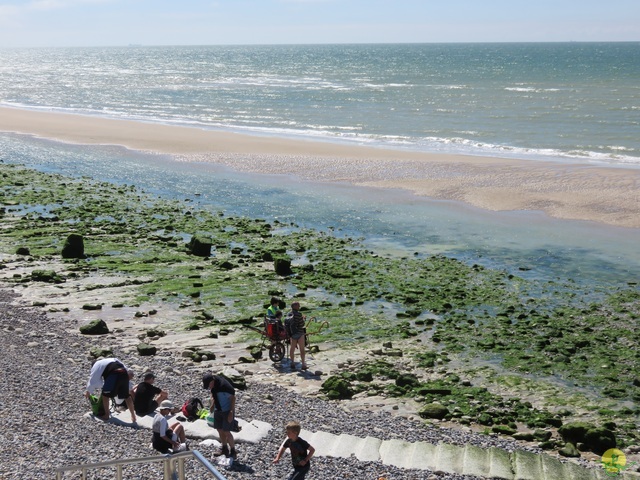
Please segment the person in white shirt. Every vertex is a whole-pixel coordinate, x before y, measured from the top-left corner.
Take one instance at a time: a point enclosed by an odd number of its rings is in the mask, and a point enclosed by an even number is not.
[[[129,379],[129,372],[122,362],[116,358],[106,358],[97,361],[93,364],[87,384],[84,397],[88,398],[97,391],[101,389],[104,411],[104,415],[100,418],[106,421],[110,419],[110,413],[109,402],[111,398],[119,397],[120,399],[124,399],[131,414],[132,423],[137,421],[132,400],[130,396]]]
[[[154,417],[152,425],[152,433],[153,431],[152,442],[153,448],[161,453],[169,453],[169,448],[174,453],[188,449],[186,445],[186,440],[184,428],[179,422],[175,422],[169,427],[167,417],[173,411],[174,407],[173,403],[168,400],[163,400],[159,407],[159,412]],[[184,443],[184,447],[180,446]]]

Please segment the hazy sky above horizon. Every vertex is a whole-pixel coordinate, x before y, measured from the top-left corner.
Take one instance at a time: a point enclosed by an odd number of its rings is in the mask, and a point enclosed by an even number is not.
[[[640,0],[539,0],[535,2],[514,0],[312,0],[0,0],[0,47],[41,46],[112,46],[134,44],[155,45],[370,43],[596,41],[640,41]]]

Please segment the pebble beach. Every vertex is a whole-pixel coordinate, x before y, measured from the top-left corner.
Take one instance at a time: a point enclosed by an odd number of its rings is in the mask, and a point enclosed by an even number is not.
[[[57,467],[154,455],[148,430],[94,419],[83,395],[93,356],[116,356],[135,372],[135,383],[151,370],[176,406],[193,395],[207,400],[200,380],[204,372],[234,369],[249,388],[238,391],[237,416],[274,426],[257,444],[239,444],[236,464],[222,471],[227,479],[287,479],[292,469],[288,453],[278,465],[271,464],[289,421],[298,420],[305,431],[542,453],[597,470],[604,453],[577,440],[571,453],[558,425],[585,420],[615,436],[637,472],[640,384],[637,350],[640,178],[635,110],[637,67],[635,45],[568,45],[392,46],[387,55],[369,55],[380,47],[311,47],[246,49],[188,48],[31,49],[1,52],[0,101],[1,230],[0,267],[0,431],[4,433],[6,461],[0,462],[0,480],[54,478]],[[291,372],[259,355],[266,347],[243,327],[259,320],[266,298],[303,299],[305,309],[328,325],[308,355],[310,371]],[[470,479],[452,473],[402,469],[376,462],[317,456],[308,479]],[[124,478],[163,478],[162,464],[126,466]],[[340,398],[324,384],[339,375],[357,389]],[[450,416],[431,418],[420,408],[435,399],[448,407]],[[478,58],[492,59],[495,75],[489,86],[474,62]],[[114,479],[114,468],[63,476],[67,478]],[[81,335],[79,326],[98,319],[110,327],[98,335]],[[84,239],[87,249],[70,256],[63,253],[70,237]],[[196,461],[187,461],[187,479],[211,478]],[[399,388],[398,379],[407,372],[424,390]],[[191,447],[213,461],[214,446],[192,440]],[[381,374],[372,384],[355,376],[368,367]],[[535,427],[553,436],[549,442],[528,441]],[[292,69],[292,57],[309,59]],[[357,64],[368,80],[352,75]],[[201,242],[215,251],[198,252]],[[345,51],[359,62],[344,61]]]
[[[5,436],[5,455],[8,460],[0,465],[0,479],[52,479],[56,467],[124,458],[133,458],[155,455],[150,446],[150,431],[143,429],[134,429],[98,421],[87,416],[90,407],[82,394],[91,363],[88,351],[92,344],[90,339],[69,331],[63,324],[42,312],[21,304],[20,298],[6,289],[0,292],[0,330],[4,351],[0,359],[2,373],[0,415],[1,428]],[[238,416],[248,421],[255,419],[274,425],[265,440],[256,444],[238,444],[238,459],[233,467],[222,471],[228,479],[285,479],[291,468],[288,455],[277,465],[272,465],[272,460],[284,436],[283,427],[288,420],[298,420],[305,429],[390,439],[462,445],[471,444],[486,448],[494,446],[510,451],[526,448],[511,440],[459,430],[432,427],[384,412],[348,411],[338,403],[296,394],[278,386],[252,381],[249,377],[247,390],[238,392]],[[353,457],[346,459],[315,457],[309,479],[434,479],[469,480],[473,477],[433,472],[403,470],[376,462],[361,462]],[[135,371],[137,376],[148,370],[156,372],[158,385],[167,390],[176,403],[185,395],[203,396],[201,385],[202,370],[187,366],[171,353],[150,357],[133,359],[120,355],[117,350],[113,353]],[[125,468],[126,478],[157,478],[161,475],[160,464],[140,465]],[[195,462],[188,462],[188,479],[208,478]],[[214,448],[191,441],[191,448],[199,450],[211,460]],[[95,470],[88,478],[112,478],[114,470]],[[63,478],[80,478],[79,474],[68,474]]]

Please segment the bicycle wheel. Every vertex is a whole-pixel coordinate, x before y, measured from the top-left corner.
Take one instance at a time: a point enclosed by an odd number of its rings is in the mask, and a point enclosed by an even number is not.
[[[273,362],[277,362],[281,361],[284,357],[285,353],[285,348],[283,344],[279,342],[272,344],[269,348],[269,357]]]

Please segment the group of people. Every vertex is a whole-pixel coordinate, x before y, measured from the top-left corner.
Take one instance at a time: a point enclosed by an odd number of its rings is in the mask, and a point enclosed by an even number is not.
[[[100,389],[103,414],[99,417],[106,422],[110,417],[110,401],[113,400],[116,404],[124,402],[129,409],[133,423],[137,422],[137,416],[154,415],[152,427],[152,446],[161,453],[166,453],[170,450],[179,451],[187,448],[184,427],[178,422],[168,426],[167,416],[171,413],[176,413],[181,410],[174,406],[172,402],[168,400],[168,392],[154,385],[155,375],[151,372],[144,373],[143,381],[132,387],[133,372],[129,369],[117,358],[105,358],[96,361],[92,366],[85,391],[85,397],[90,398],[93,393]]]
[[[214,419],[214,427],[218,432],[221,444],[221,449],[213,454],[218,456],[223,455],[234,458],[236,457],[235,440],[232,433],[233,425],[235,418],[235,405],[236,399],[235,390],[229,381],[224,376],[208,373],[203,376],[203,387],[211,392],[211,409]],[[315,448],[299,436],[301,429],[300,423],[290,421],[285,428],[287,437],[281,445],[273,461],[274,465],[279,462],[286,449],[290,449],[292,462],[294,470],[287,480],[303,480],[310,469],[310,460],[315,452]]]
[[[161,453],[177,452],[188,449],[184,427],[179,421],[169,425],[168,419],[169,415],[181,411],[168,398],[168,393],[155,385],[155,375],[150,372],[145,374],[142,382],[132,388],[129,382],[134,375],[118,358],[107,358],[96,361],[92,366],[85,393],[87,398],[97,390],[101,389],[105,414],[101,419],[108,420],[110,415],[110,399],[123,399],[130,411],[132,422],[137,422],[136,415],[143,416],[155,413],[152,425],[152,446]],[[206,373],[203,377],[203,388],[209,391],[211,396],[210,413],[213,417],[213,426],[217,431],[221,445],[220,450],[214,453],[215,457],[222,455],[233,458],[237,456],[233,434],[235,415],[236,398],[235,389],[227,379],[221,375]],[[290,450],[294,471],[288,480],[303,480],[310,468],[310,460],[316,450],[299,436],[301,427],[297,422],[291,422],[286,425],[286,438],[280,447],[273,462],[278,463],[286,449]]]
[[[305,347],[306,331],[305,318],[300,311],[300,302],[294,301],[291,305],[291,310],[284,321],[288,333],[290,345],[289,349],[290,365],[290,370],[295,370],[295,353],[298,348],[301,361],[301,370],[309,369],[305,361]],[[285,304],[277,297],[272,297],[270,301],[270,305],[267,309],[267,318],[272,319],[277,322],[282,320],[283,312],[280,306]]]
[[[92,366],[84,395],[89,399],[96,390],[101,390],[103,416],[99,417],[105,421],[110,418],[110,402],[112,398],[116,404],[124,403],[130,412],[132,422],[136,422],[138,416],[154,415],[152,426],[152,447],[162,453],[176,452],[188,449],[184,427],[179,421],[169,424],[168,417],[180,411],[168,398],[168,393],[155,385],[155,375],[151,372],[145,373],[142,381],[136,386],[131,385],[134,374],[118,358],[105,358],[95,362]],[[222,448],[213,455],[224,455],[235,459],[237,455],[233,433],[235,416],[235,389],[224,376],[208,373],[203,376],[203,387],[209,391],[211,396],[210,414],[213,418],[213,427],[217,430]],[[273,462],[277,464],[286,449],[290,449],[294,470],[289,480],[303,480],[309,469],[309,461],[316,450],[300,437],[300,425],[291,421],[286,427],[287,437],[281,446]],[[302,371],[308,369],[305,359],[305,318],[300,311],[300,303],[296,301],[291,304],[291,309],[285,321],[290,342],[290,368],[295,371],[295,350],[299,350]],[[272,297],[266,315],[272,319],[282,321],[284,303],[276,297]]]

